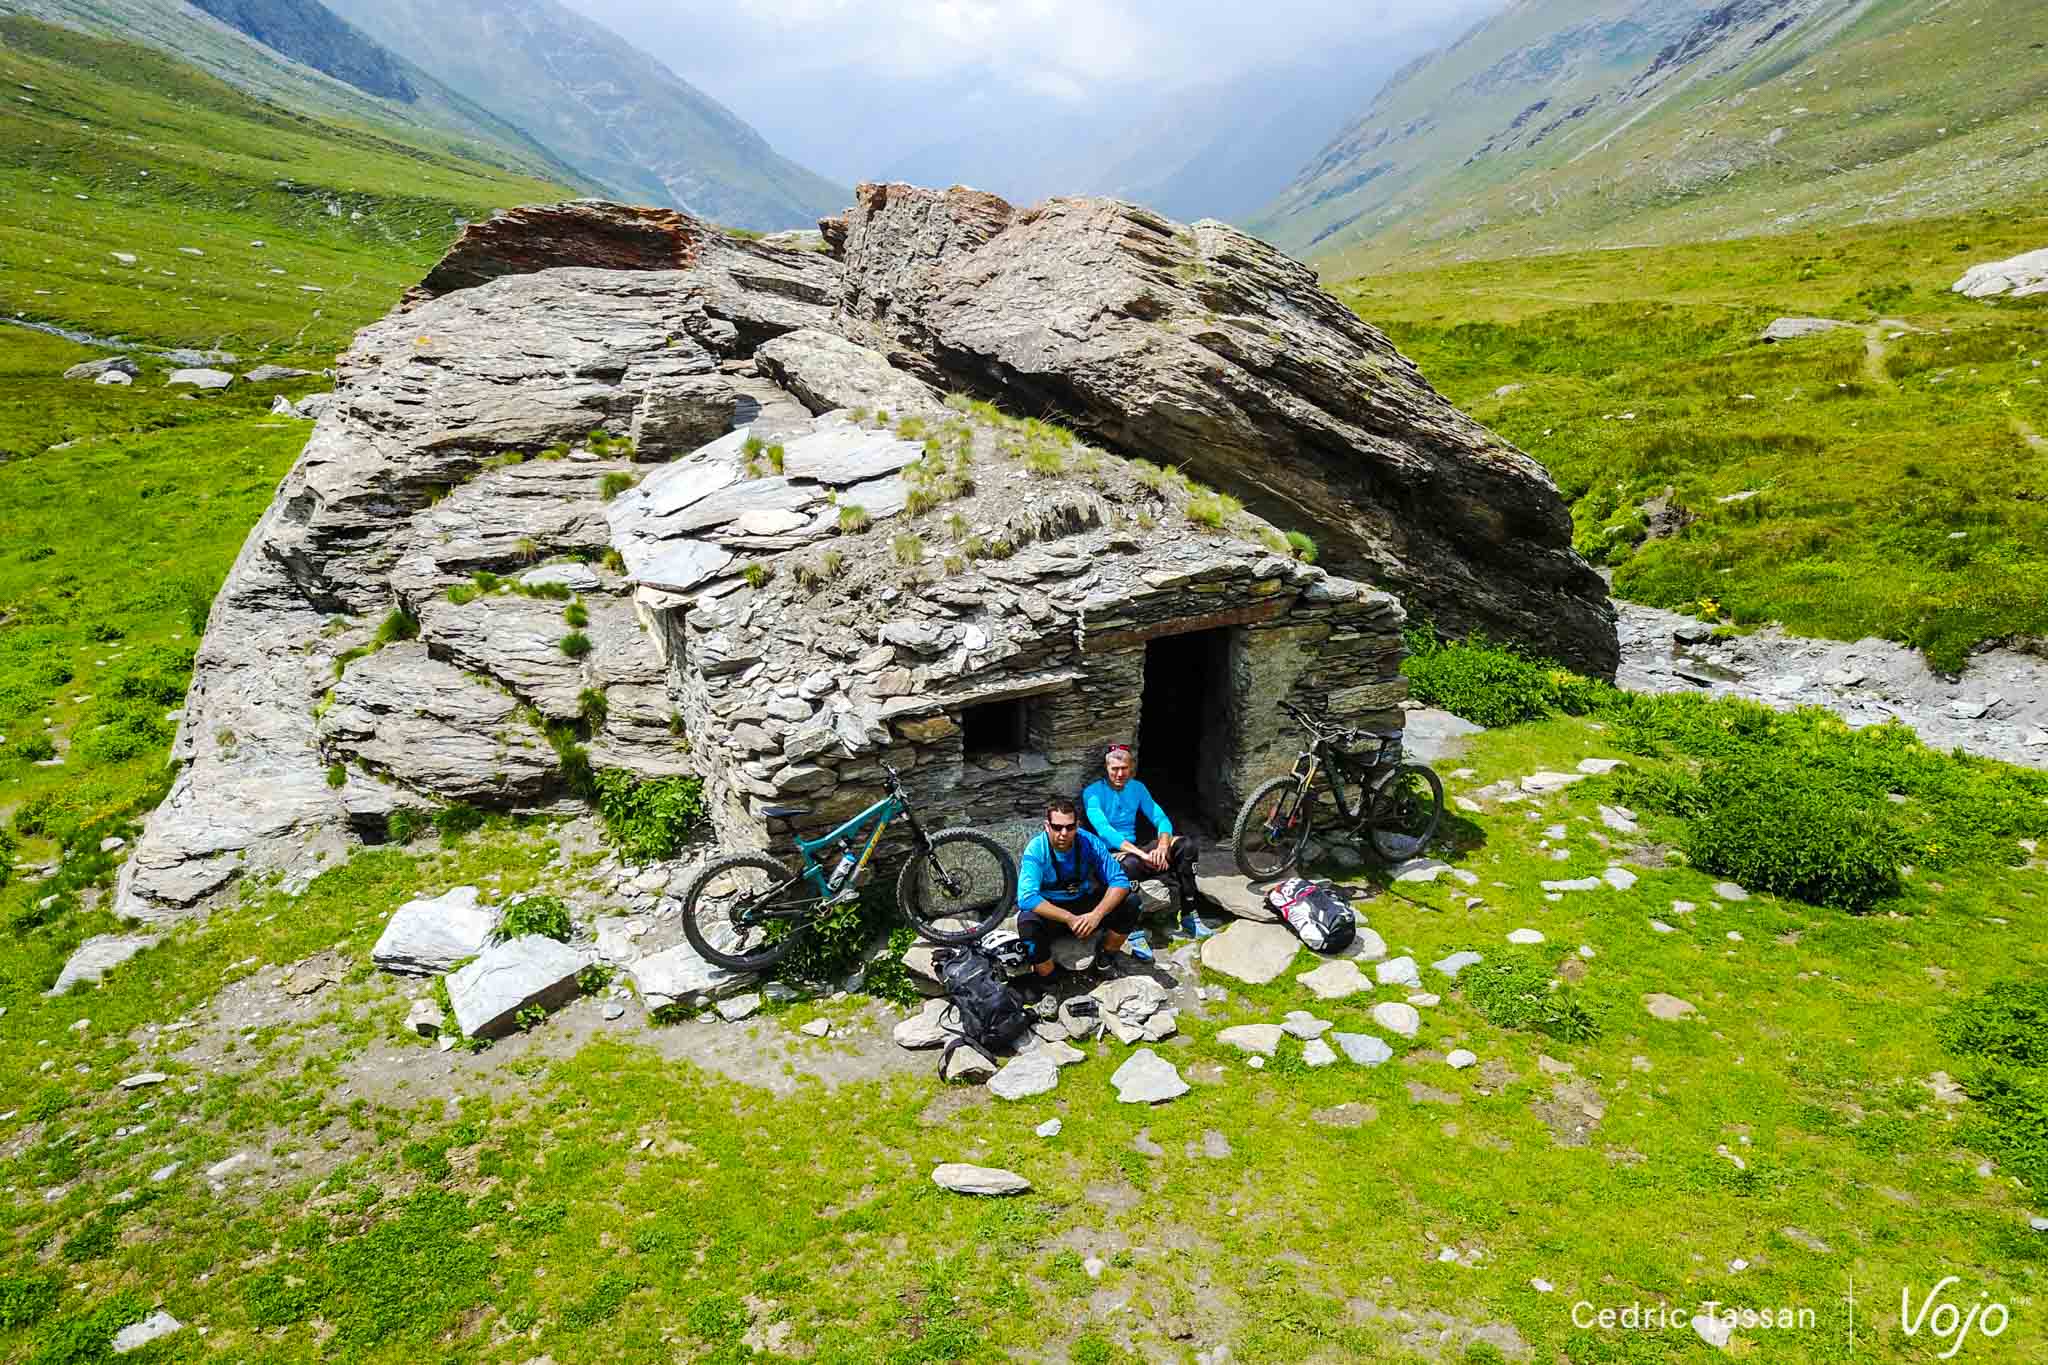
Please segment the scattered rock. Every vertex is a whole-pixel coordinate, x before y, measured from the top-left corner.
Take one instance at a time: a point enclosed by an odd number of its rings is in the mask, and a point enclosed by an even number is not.
[[[127,961],[137,954],[159,943],[158,936],[145,934],[122,935],[99,935],[86,939],[66,962],[53,986],[46,994],[52,997],[64,994],[79,982],[98,983],[107,971]]]
[[[1224,1134],[1214,1129],[1205,1129],[1202,1137],[1199,1150],[1202,1157],[1211,1160],[1221,1160],[1229,1158],[1233,1153],[1232,1145]]]
[[[650,1011],[668,1008],[695,1009],[743,990],[752,978],[717,966],[702,958],[686,941],[634,961],[627,970],[634,987]]]
[[[1717,1349],[1726,1350],[1732,1337],[1733,1321],[1730,1317],[1706,1313],[1692,1315],[1690,1322],[1693,1329],[1702,1341]]]
[[[1058,1136],[1062,1129],[1062,1119],[1055,1117],[1047,1120],[1036,1127],[1034,1131],[1038,1137],[1048,1139]]]
[[[1141,1047],[1134,1051],[1110,1078],[1120,1103],[1157,1103],[1173,1099],[1188,1092],[1189,1087],[1172,1065],[1149,1048]]]
[[[1156,1158],[1165,1156],[1165,1148],[1150,1138],[1149,1128],[1140,1128],[1130,1143],[1132,1150],[1143,1156]]]
[[[191,386],[203,391],[215,391],[227,389],[235,382],[235,376],[229,372],[208,368],[187,368],[172,371],[166,380],[166,386]]]
[[[136,1074],[120,1080],[118,1084],[124,1089],[132,1090],[161,1084],[169,1078],[166,1073],[149,1071]]]
[[[2048,291],[2048,249],[2041,249],[1994,262],[1981,263],[1971,267],[1951,286],[1952,291],[1970,298],[1981,298],[1999,296],[2024,297]]]
[[[458,1028],[466,1037],[498,1037],[513,1030],[517,1012],[532,1004],[551,1010],[573,999],[578,993],[577,975],[589,962],[584,953],[542,935],[527,935],[488,947],[476,960],[447,975],[447,990]]]
[[[479,887],[462,885],[433,898],[414,899],[395,910],[372,950],[372,962],[378,967],[397,974],[436,975],[449,971],[458,963],[479,954],[487,946],[496,918],[494,911],[479,906]]]
[[[140,366],[131,358],[125,355],[104,358],[74,365],[62,372],[65,380],[97,379],[109,373],[118,373],[132,378],[140,374]]]
[[[1328,1041],[1333,1042],[1352,1063],[1369,1067],[1376,1067],[1383,1064],[1393,1057],[1392,1049],[1382,1040],[1372,1035],[1340,1032],[1334,1032],[1328,1035]],[[1305,1047],[1304,1056],[1308,1053]]]
[[[1318,1068],[1334,1064],[1337,1060],[1337,1054],[1320,1038],[1314,1038],[1303,1044],[1302,1059],[1309,1068]]]
[[[1322,963],[1310,971],[1297,975],[1296,980],[1309,989],[1317,998],[1327,1000],[1344,998],[1372,989],[1372,983],[1368,981],[1354,961],[1347,959],[1333,959]]]
[[[831,1020],[820,1018],[811,1020],[800,1027],[799,1032],[812,1038],[823,1039],[829,1037],[832,1031],[832,1025]]]
[[[1401,1002],[1381,1002],[1373,1006],[1372,1017],[1379,1026],[1404,1037],[1414,1037],[1420,1028],[1420,1015],[1414,1007]]]
[[[1545,936],[1539,931],[1529,928],[1519,928],[1508,933],[1507,940],[1510,944],[1523,945],[1531,945],[1540,944],[1545,941]]]
[[[1833,1255],[1832,1248],[1827,1244],[1811,1234],[1795,1226],[1785,1226],[1780,1229],[1781,1234],[1787,1239],[1816,1254],[1825,1255]]]
[[[1695,1007],[1690,1003],[1677,997],[1661,993],[1650,993],[1643,997],[1644,1006],[1651,1015],[1661,1020],[1672,1021],[1687,1017],[1695,1013]]]
[[[1448,1106],[1457,1106],[1462,1104],[1462,1096],[1454,1092],[1445,1091],[1421,1082],[1409,1081],[1404,1084],[1412,1104],[1434,1104]]]
[[[1617,866],[1609,866],[1601,873],[1601,880],[1608,886],[1616,890],[1627,890],[1633,887],[1638,879],[1637,874],[1625,868]]]
[[[1451,1051],[1445,1058],[1446,1063],[1453,1069],[1460,1070],[1473,1066],[1478,1060],[1476,1054],[1467,1049],[1459,1048]]]
[[[933,1170],[931,1178],[940,1188],[957,1193],[988,1196],[1012,1195],[1027,1192],[1032,1188],[1030,1182],[1020,1175],[1004,1169],[983,1167],[962,1163],[942,1163]]]
[[[1421,981],[1417,965],[1412,957],[1402,956],[1375,964],[1375,974],[1378,984],[1420,987]]]
[[[1478,964],[1484,960],[1481,954],[1468,950],[1460,950],[1432,964],[1434,969],[1453,980],[1467,967]]]
[[[1255,1053],[1269,1057],[1274,1055],[1284,1031],[1282,1025],[1266,1024],[1246,1024],[1223,1029],[1216,1035],[1217,1041],[1247,1053]]]
[[[1568,785],[1584,780],[1585,774],[1580,773],[1568,774],[1545,771],[1540,771],[1520,779],[1519,786],[1522,791],[1531,794],[1544,794],[1559,790]]]
[[[1317,1038],[1332,1027],[1332,1022],[1318,1018],[1306,1011],[1296,1010],[1288,1012],[1281,1027],[1290,1036],[1305,1040]]]
[[[1759,336],[1760,341],[1771,343],[1801,339],[1837,330],[1853,328],[1853,324],[1831,319],[1803,317],[1781,317],[1772,321]]]
[[[942,1078],[946,1083],[982,1084],[995,1075],[997,1069],[994,1063],[970,1046],[956,1049],[943,1063]]]
[[[989,1092],[1001,1099],[1014,1101],[1049,1092],[1057,1086],[1060,1066],[1053,1057],[1042,1051],[1034,1051],[1011,1059],[988,1082]]]
[[[305,377],[313,373],[308,370],[266,363],[244,373],[243,378],[250,383],[264,384]]]
[[[420,999],[412,1002],[405,1019],[404,1026],[407,1032],[430,1038],[439,1035],[445,1027],[445,1016],[434,1000]]]
[[[160,1309],[152,1312],[139,1321],[123,1327],[113,1336],[112,1349],[117,1354],[129,1353],[182,1329],[183,1324],[168,1312]]]
[[[1204,969],[1217,972],[1251,984],[1263,984],[1278,979],[1294,961],[1299,943],[1284,925],[1237,920],[1201,944],[1201,962]]]
[[[721,1019],[727,1022],[737,1022],[747,1019],[759,1011],[763,1004],[763,998],[759,992],[749,992],[718,1001],[715,1007]]]
[[[1603,775],[1627,764],[1625,760],[1607,758],[1589,757],[1579,761],[1576,766],[1578,773],[1588,775]]]
[[[897,1023],[892,1031],[893,1040],[900,1047],[911,1050],[920,1050],[938,1047],[957,1030],[946,1027],[945,1021],[955,1009],[947,999],[939,998],[926,1001],[918,1013]]]
[[[1747,890],[1738,884],[1722,881],[1713,884],[1713,891],[1716,896],[1726,901],[1739,902],[1748,900],[1750,896]]]

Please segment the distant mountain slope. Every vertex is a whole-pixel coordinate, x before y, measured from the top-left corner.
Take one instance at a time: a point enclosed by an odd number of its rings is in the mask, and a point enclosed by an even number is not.
[[[812,226],[818,217],[846,207],[850,193],[778,155],[751,127],[658,62],[603,27],[550,0],[331,0],[330,8],[466,96],[522,128],[587,174],[632,200],[673,205],[730,225],[758,229]]]
[[[198,8],[285,55],[376,96],[408,103],[419,97],[398,59],[314,0],[190,0]]]
[[[244,91],[298,113],[333,122],[395,130],[414,142],[586,192],[601,188],[522,131],[389,53],[398,77],[413,92],[408,99],[381,98],[268,45],[180,0],[0,0],[0,15],[19,14],[87,33],[150,46]]]
[[[1403,70],[1251,225],[1262,235],[1340,275],[1404,260],[1506,255],[1533,250],[1736,236],[1823,224],[1921,216],[2010,201],[2048,186],[2048,142],[2038,114],[2048,97],[2048,7],[1994,0],[1518,0],[1447,48]]]

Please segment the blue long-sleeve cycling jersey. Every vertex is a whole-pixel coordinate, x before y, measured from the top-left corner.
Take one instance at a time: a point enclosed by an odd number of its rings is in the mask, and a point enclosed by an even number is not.
[[[1099,897],[1107,888],[1131,886],[1122,868],[1104,843],[1084,829],[1077,833],[1075,847],[1063,856],[1051,849],[1048,835],[1041,831],[1027,845],[1019,861],[1017,893],[1018,909],[1029,912],[1048,898],[1061,905]]]
[[[1097,835],[1114,851],[1126,843],[1136,843],[1136,819],[1141,812],[1152,824],[1158,835],[1170,835],[1174,832],[1170,820],[1142,782],[1134,778],[1126,781],[1120,792],[1105,779],[1098,779],[1087,787],[1082,794],[1082,804],[1090,824]]]

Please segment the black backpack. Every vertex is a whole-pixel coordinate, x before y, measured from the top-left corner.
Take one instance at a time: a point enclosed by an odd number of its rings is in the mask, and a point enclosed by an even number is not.
[[[1269,906],[1306,946],[1317,952],[1336,953],[1349,946],[1355,938],[1356,918],[1350,906],[1322,884],[1303,878],[1291,878],[1268,890],[1266,899]]]
[[[969,1045],[987,1056],[992,1049],[1008,1047],[1029,1030],[1034,1017],[1005,979],[996,958],[974,946],[938,950],[933,959],[946,997],[954,1006],[960,1036],[949,1043],[939,1061],[941,1074],[955,1047]]]

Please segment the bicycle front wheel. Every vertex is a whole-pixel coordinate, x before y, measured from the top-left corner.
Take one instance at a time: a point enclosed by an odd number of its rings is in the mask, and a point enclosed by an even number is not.
[[[1372,843],[1382,857],[1394,862],[1421,855],[1440,824],[1444,807],[1444,795],[1440,777],[1426,765],[1402,764],[1372,795],[1367,818]]]
[[[795,934],[814,917],[822,900],[814,888],[777,859],[762,853],[741,853],[714,859],[694,880],[685,894],[682,912],[683,927],[690,945],[710,963],[735,971],[758,972],[773,966],[788,952]]]
[[[1015,906],[1016,870],[1012,857],[993,839],[979,831],[951,827],[930,836],[927,847],[915,849],[902,868],[898,884],[899,904],[917,934],[939,944],[959,945],[974,942],[1002,921]]]
[[[1234,825],[1232,849],[1238,871],[1254,881],[1278,880],[1299,862],[1310,835],[1313,818],[1313,799],[1301,789],[1299,777],[1290,774],[1272,779],[1256,789],[1240,808]]]

